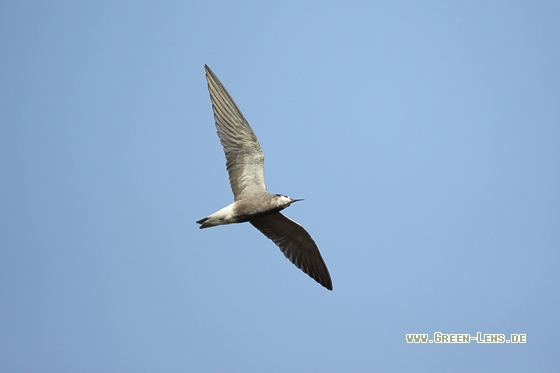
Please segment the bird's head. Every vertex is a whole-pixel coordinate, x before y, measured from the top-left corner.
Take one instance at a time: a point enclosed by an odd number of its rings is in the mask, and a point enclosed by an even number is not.
[[[287,196],[279,194],[275,194],[278,198],[278,203],[283,207],[281,208],[286,208],[292,204],[293,203],[298,201],[302,201],[304,199],[293,199]]]

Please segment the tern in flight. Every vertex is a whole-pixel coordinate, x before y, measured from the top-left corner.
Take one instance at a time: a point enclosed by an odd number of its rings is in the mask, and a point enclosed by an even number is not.
[[[329,290],[333,289],[329,272],[316,244],[309,234],[302,226],[283,215],[280,211],[300,200],[279,194],[272,194],[267,191],[264,178],[264,156],[256,135],[228,92],[210,68],[205,65],[206,75],[218,136],[224,149],[231,188],[234,195],[234,202],[211,215],[197,221],[200,229],[227,224],[249,222],[277,245],[290,261],[320,284]]]

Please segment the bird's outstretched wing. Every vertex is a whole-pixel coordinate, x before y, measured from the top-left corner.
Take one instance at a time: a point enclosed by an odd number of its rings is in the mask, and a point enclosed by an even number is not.
[[[225,152],[227,169],[231,186],[234,196],[234,201],[261,195],[267,192],[264,177],[264,156],[256,135],[228,92],[210,68],[205,65],[206,74],[218,136]]]
[[[278,212],[255,219],[249,221],[250,223],[275,243],[290,261],[320,284],[329,290],[333,290],[331,278],[326,265],[322,258],[317,246],[314,241],[308,233],[302,226]]]

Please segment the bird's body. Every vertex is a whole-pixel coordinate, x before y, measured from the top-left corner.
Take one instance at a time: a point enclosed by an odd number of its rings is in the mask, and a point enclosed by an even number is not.
[[[208,66],[205,66],[207,80],[218,134],[226,156],[226,164],[235,202],[210,215],[197,221],[201,229],[226,224],[249,222],[276,244],[290,261],[326,288],[332,291],[332,283],[329,272],[314,241],[302,226],[279,212],[298,200],[279,194],[272,194],[267,191],[264,179],[264,157],[256,135],[227,91]]]
[[[294,201],[285,196],[267,193],[257,197],[238,200],[205,218],[197,221],[201,229],[219,225],[247,222],[259,217],[280,211],[289,206]]]

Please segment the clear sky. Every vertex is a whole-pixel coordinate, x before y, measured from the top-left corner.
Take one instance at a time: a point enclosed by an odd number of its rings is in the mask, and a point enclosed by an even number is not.
[[[1,1],[0,10],[0,372],[313,372],[430,371],[434,372],[557,371],[560,361],[560,3],[555,1],[382,2],[264,1],[98,2]],[[306,199],[286,209],[285,214],[305,226],[318,245],[332,276],[334,291],[327,291],[291,264],[273,243],[247,223],[199,230],[195,221],[232,202],[222,149],[217,137],[203,67],[207,63],[229,90],[256,133],[264,152],[268,191]],[[407,344],[406,333],[439,333],[526,334],[526,344]]]

